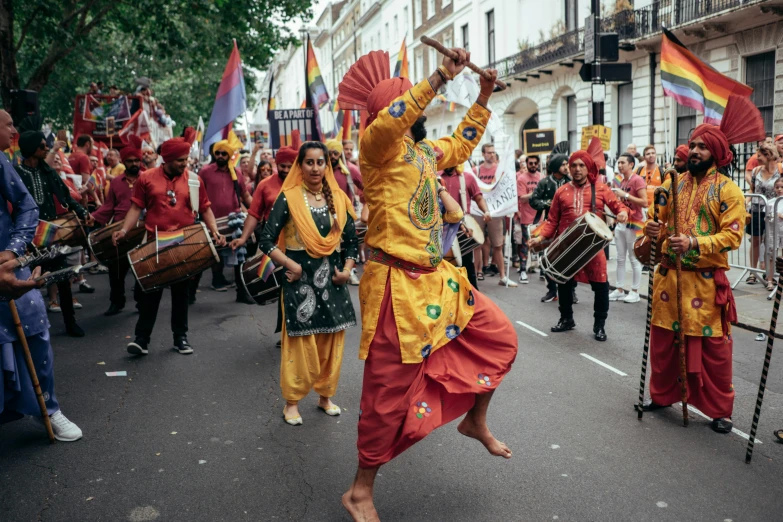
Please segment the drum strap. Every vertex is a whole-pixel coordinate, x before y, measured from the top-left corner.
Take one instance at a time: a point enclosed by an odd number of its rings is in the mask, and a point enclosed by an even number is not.
[[[199,190],[200,184],[198,176],[195,172],[188,171],[188,178],[189,194],[192,211],[197,215],[199,211]]]
[[[466,188],[466,184],[464,174],[459,174],[460,190],[460,201],[463,212],[467,214],[467,209]]]
[[[596,213],[596,189],[595,184],[591,184],[591,212]]]

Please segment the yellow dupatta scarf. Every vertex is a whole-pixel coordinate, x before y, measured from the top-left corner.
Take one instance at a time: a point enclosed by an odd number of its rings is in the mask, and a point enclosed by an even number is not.
[[[299,236],[309,256],[319,258],[327,256],[334,252],[341,242],[342,232],[345,226],[347,212],[353,219],[357,219],[352,203],[336,182],[329,160],[327,155],[323,182],[328,184],[332,194],[336,215],[330,217],[330,221],[337,220],[338,228],[332,227],[326,237],[322,236],[317,228],[303,193],[303,180],[301,166],[298,161],[294,163],[283,184],[281,191],[286,197],[289,211]],[[284,245],[284,236],[281,232],[280,243]]]

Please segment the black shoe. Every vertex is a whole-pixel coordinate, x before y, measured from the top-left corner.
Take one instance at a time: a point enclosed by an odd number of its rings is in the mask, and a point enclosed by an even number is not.
[[[136,355],[148,355],[148,342],[146,339],[137,336],[134,341],[128,344],[126,349],[129,354]]]
[[[607,336],[604,327],[598,327],[594,329],[594,335],[596,340],[601,342],[605,342],[607,340]]]
[[[119,306],[113,303],[111,303],[109,308],[105,313],[104,311],[104,316],[111,316],[119,314],[123,310],[124,306]]]
[[[279,339],[276,343],[276,348],[280,349],[282,345],[281,339],[280,341]]]
[[[85,337],[85,332],[75,321],[70,323],[66,323],[66,335],[73,337]]]
[[[572,304],[578,304],[579,302],[575,289],[572,294]]]
[[[541,298],[541,302],[546,303],[552,302],[556,300],[557,300],[557,296],[556,292],[548,292],[546,295]]]
[[[643,403],[643,411],[648,412],[654,411],[672,406],[670,405],[663,405],[655,403],[651,400],[648,400]],[[636,406],[638,409],[638,404]]]
[[[236,298],[236,302],[250,305],[254,305],[257,303],[245,292],[243,292],[239,293],[238,291]]]
[[[79,293],[86,293],[91,294],[95,292],[95,288],[91,286],[85,281],[84,281],[79,284]]]
[[[711,427],[715,432],[725,434],[731,432],[733,427],[733,423],[731,419],[725,418],[720,418],[718,419],[714,419],[711,424]]]
[[[551,327],[551,331],[556,333],[568,331],[574,329],[576,325],[573,319],[567,319],[561,318],[556,326]]]
[[[181,354],[193,354],[193,349],[189,344],[187,339],[185,336],[181,336],[174,339],[174,349],[178,351]]]
[[[500,274],[498,267],[494,264],[490,264],[488,268],[489,271],[491,276],[498,275]],[[486,269],[485,271],[485,275],[487,273]]]

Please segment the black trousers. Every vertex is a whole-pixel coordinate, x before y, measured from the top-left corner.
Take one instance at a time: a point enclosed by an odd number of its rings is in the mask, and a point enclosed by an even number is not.
[[[462,266],[466,268],[468,278],[470,282],[474,288],[478,289],[478,282],[475,268],[473,251],[472,251],[462,256]]]
[[[557,283],[553,280],[546,274],[544,274],[545,282],[546,280],[547,288],[549,293],[557,293],[558,287]],[[538,269],[542,270],[541,268]]]
[[[594,328],[605,326],[605,322],[608,316],[609,306],[609,282],[589,282],[594,293]],[[558,301],[561,318],[566,319],[573,319],[573,293],[576,287],[577,283],[573,278],[566,283],[557,285],[558,291]]]
[[[120,308],[124,307],[126,303],[125,288],[125,279],[130,269],[130,265],[126,257],[118,260],[112,263],[107,264],[110,287],[110,303],[115,305]],[[140,287],[134,277],[134,301],[139,302],[139,293],[143,293]]]
[[[135,335],[149,342],[156,320],[161,299],[163,295],[164,289],[148,293],[139,292],[138,298],[139,310],[140,315],[135,328]],[[175,338],[186,335],[188,328],[188,293],[189,281],[187,280],[170,286],[172,300],[171,323],[171,328]]]
[[[64,322],[66,326],[75,323],[75,310],[73,304],[73,298],[71,285],[71,281],[62,281],[57,284],[59,302]],[[67,267],[66,259],[62,258],[53,262],[41,264],[42,272],[53,272]]]

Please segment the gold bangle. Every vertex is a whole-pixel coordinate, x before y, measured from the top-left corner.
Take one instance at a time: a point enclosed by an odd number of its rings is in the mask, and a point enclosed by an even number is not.
[[[445,78],[449,81],[453,80],[453,77],[448,70],[442,63],[438,68],[437,70],[441,72]]]

